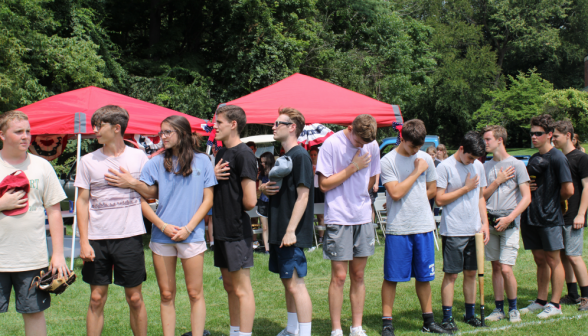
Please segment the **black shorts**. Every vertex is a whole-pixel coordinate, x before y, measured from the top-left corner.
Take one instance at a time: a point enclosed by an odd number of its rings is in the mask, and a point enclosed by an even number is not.
[[[244,238],[246,239],[235,241],[225,241],[215,240],[214,257],[214,267],[225,268],[230,272],[238,271],[243,268],[249,268],[253,267],[253,253],[252,238]]]
[[[91,285],[109,285],[113,283],[112,278],[114,268],[114,284],[128,288],[132,288],[141,285],[146,279],[145,258],[144,254],[142,236],[142,235],[119,239],[89,240],[91,246],[94,250],[95,258],[93,262],[84,262],[82,270],[82,277],[83,281]]]
[[[29,289],[34,277],[39,276],[41,270],[47,272],[47,268],[35,270],[16,272],[0,272],[0,313],[7,313],[12,288],[14,288],[15,294],[15,304],[17,313],[28,314],[41,312],[50,307],[51,299],[49,293],[38,289],[35,287]]]
[[[269,202],[258,200],[257,205],[257,214],[263,217],[267,218],[268,216],[268,214]]]
[[[539,226],[521,225],[521,234],[525,250],[532,250],[555,251],[564,249],[563,226],[543,227]]]
[[[315,187],[314,190],[314,203],[324,203],[325,201],[325,196],[323,192],[317,187]]]
[[[453,274],[461,273],[464,270],[478,270],[476,255],[475,238],[474,236],[454,237],[450,237],[442,236],[443,262],[443,272]]]

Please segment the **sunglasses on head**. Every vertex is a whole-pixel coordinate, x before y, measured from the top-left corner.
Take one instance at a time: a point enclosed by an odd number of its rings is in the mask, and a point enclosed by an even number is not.
[[[285,125],[289,125],[293,124],[293,122],[277,121],[276,121],[274,125],[275,125],[276,129],[277,128],[282,124]]]
[[[547,133],[545,132],[530,132],[530,136],[532,137],[533,136],[539,137]]]

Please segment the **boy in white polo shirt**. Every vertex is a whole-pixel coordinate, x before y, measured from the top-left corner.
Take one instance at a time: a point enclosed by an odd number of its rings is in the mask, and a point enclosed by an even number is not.
[[[351,126],[329,137],[324,143],[319,154],[316,171],[319,176],[319,186],[325,193],[325,213],[324,218],[326,229],[323,247],[324,258],[331,260],[332,275],[329,290],[329,304],[333,336],[342,335],[341,312],[343,301],[343,290],[349,268],[351,282],[350,297],[352,309],[352,317],[351,336],[365,335],[362,325],[363,308],[365,299],[364,271],[368,257],[374,254],[375,234],[371,221],[371,201],[369,193],[376,181],[376,177],[380,172],[379,146],[375,140],[377,127],[376,120],[370,115],[364,114],[356,117]]]

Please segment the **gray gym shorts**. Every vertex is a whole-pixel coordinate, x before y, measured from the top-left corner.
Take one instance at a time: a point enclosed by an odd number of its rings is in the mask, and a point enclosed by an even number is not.
[[[365,223],[367,224],[350,225],[327,224],[323,244],[323,258],[334,261],[350,261],[357,257],[367,257],[372,256],[375,252],[375,231],[372,223]]]
[[[583,234],[584,228],[577,229],[573,229],[573,225],[565,225],[563,228],[564,243],[565,255],[568,256],[582,256],[583,248],[583,238],[584,238]]]

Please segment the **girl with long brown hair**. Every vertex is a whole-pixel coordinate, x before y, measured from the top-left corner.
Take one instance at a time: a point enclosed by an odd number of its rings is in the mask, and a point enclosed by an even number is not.
[[[163,335],[168,336],[175,335],[175,322],[176,270],[177,258],[181,258],[191,309],[191,330],[193,335],[203,335],[206,312],[203,290],[203,269],[204,253],[207,249],[204,237],[204,218],[213,205],[213,186],[217,184],[213,166],[209,157],[199,151],[199,138],[193,134],[188,120],[182,116],[170,116],[162,121],[159,135],[166,151],[150,159],[141,172],[140,181],[129,181],[130,186],[140,192],[142,187],[136,185],[145,183],[150,188],[157,188],[159,204],[155,213],[143,198],[142,203],[143,214],[153,225],[150,247],[152,251],[153,261],[160,292],[160,306]]]

